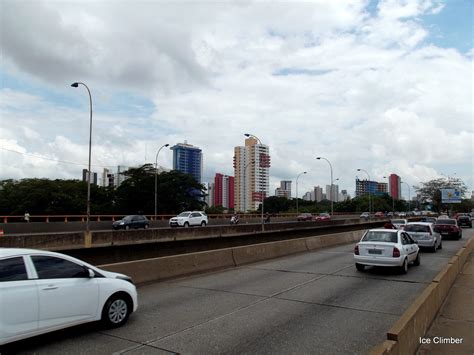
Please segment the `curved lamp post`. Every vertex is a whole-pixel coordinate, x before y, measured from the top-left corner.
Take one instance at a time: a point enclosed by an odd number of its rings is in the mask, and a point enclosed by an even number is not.
[[[392,200],[392,213],[396,212],[394,210],[394,198],[395,197],[391,196]],[[389,179],[389,177],[385,176],[383,178]],[[389,182],[388,184],[390,184]]]
[[[89,234],[90,230],[90,191],[91,169],[91,155],[92,133],[92,102],[91,93],[87,85],[81,82],[75,82],[70,85],[76,88],[80,85],[83,85],[87,90],[89,96],[90,106],[90,125],[89,146],[88,169],[87,192],[87,197],[86,218],[86,233]]]
[[[403,181],[401,181],[401,183],[405,183],[408,187],[409,196],[408,201],[408,211],[412,210],[411,209],[411,191],[410,186],[407,182]]]
[[[296,213],[298,216],[298,180],[300,176],[307,173],[306,171],[305,171],[301,173],[297,176],[296,181]]]
[[[369,173],[366,170],[362,169],[357,169],[357,171],[362,171],[366,173],[368,177],[369,181],[368,179],[368,186],[369,202],[369,216],[371,212],[371,198],[370,185],[370,181],[371,181]]]
[[[157,211],[157,180],[158,170],[157,166],[158,156],[160,152],[164,147],[168,147],[170,145],[168,144],[163,144],[165,145],[161,146],[157,152],[155,162],[155,185],[154,204],[154,216],[156,221]]]
[[[261,191],[261,204],[262,208],[261,211],[261,215],[262,231],[264,231],[264,201],[265,197],[264,195],[266,191]],[[258,137],[252,134],[247,133],[243,134],[247,137],[252,137],[256,139],[259,143],[261,145],[263,145]]]
[[[332,166],[329,160],[323,157],[316,157],[317,160],[321,160],[322,159],[327,161],[330,167],[331,179],[330,193],[331,197],[330,199],[331,201],[331,216],[333,216],[333,202],[334,198],[333,193],[333,182],[334,184],[333,177],[333,171]]]

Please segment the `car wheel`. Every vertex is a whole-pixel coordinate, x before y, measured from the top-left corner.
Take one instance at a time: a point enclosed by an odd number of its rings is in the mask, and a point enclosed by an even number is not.
[[[408,270],[408,261],[405,257],[402,267],[401,265],[401,271],[403,274],[407,274]]]
[[[418,250],[417,256],[414,262],[415,267],[416,266],[419,266],[420,264],[420,254]]]
[[[189,227],[189,223],[187,222],[185,222],[184,225],[185,228],[188,228]]]
[[[127,230],[131,229],[130,228],[129,224],[128,226],[127,224],[124,229]]]
[[[201,227],[202,227],[206,226],[206,222],[204,221],[201,222]]]
[[[438,249],[440,249],[441,251],[442,247],[442,241],[441,239]]]
[[[149,227],[148,223],[147,225],[146,223],[144,226],[144,229],[148,229]]]
[[[365,265],[357,263],[355,264],[356,266],[356,268],[358,271],[362,271],[361,272],[365,270]]]
[[[130,314],[132,310],[132,302],[130,298],[127,294],[123,293],[118,293],[113,295],[109,298],[105,304],[102,312],[102,316],[101,320],[104,325],[109,328],[114,328],[119,327],[126,323]]]
[[[436,239],[434,245],[431,249],[432,252],[435,253],[437,252]]]

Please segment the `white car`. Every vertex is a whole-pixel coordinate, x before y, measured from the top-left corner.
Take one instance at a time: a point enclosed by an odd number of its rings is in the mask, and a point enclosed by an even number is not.
[[[408,222],[406,219],[393,219],[389,222],[391,222],[393,226],[397,229],[403,229]]]
[[[358,271],[362,271],[368,266],[399,267],[402,273],[407,273],[409,263],[413,262],[416,266],[420,265],[420,261],[419,248],[415,240],[412,239],[409,234],[401,230],[385,229],[373,229],[366,232],[354,249],[354,254],[355,264]]]
[[[170,219],[169,222],[170,227],[174,227],[181,226],[179,227],[201,226],[205,227],[208,223],[208,217],[205,213],[198,211],[187,211],[181,213],[177,216]]]
[[[404,231],[408,233],[411,237],[417,241],[419,247],[423,247],[430,248],[434,253],[438,249],[442,249],[442,237],[440,233],[436,232],[432,223],[424,222],[410,222],[405,225]]]
[[[0,345],[83,323],[101,320],[108,327],[117,327],[126,323],[130,314],[137,309],[137,291],[129,276],[102,270],[77,259],[63,254],[32,249],[0,248]]]

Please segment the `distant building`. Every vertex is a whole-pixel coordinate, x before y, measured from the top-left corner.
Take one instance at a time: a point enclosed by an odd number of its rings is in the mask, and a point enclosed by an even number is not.
[[[115,180],[115,186],[117,187],[121,185],[123,181],[124,181],[129,178],[122,173],[126,171],[130,168],[128,167],[119,165],[117,168],[117,172]]]
[[[401,178],[397,175],[392,173],[389,177],[389,187],[390,195],[393,199],[400,200],[401,198]]]
[[[303,200],[308,201],[312,201],[312,193],[310,192],[306,192],[303,196]]]
[[[192,175],[198,183],[201,183],[202,179],[203,160],[202,151],[200,148],[187,144],[187,140],[185,143],[181,143],[177,144],[170,148],[173,152],[173,170],[176,170]]]
[[[340,197],[341,197],[340,201],[345,201],[349,199],[350,199],[350,197],[347,192],[347,190],[341,190]]]
[[[216,173],[214,181],[213,200],[213,206],[221,206],[227,209],[234,209],[234,177],[218,173]]]
[[[326,185],[326,195],[329,201],[338,202],[339,189],[338,185],[336,185],[332,184],[332,190],[330,185]]]
[[[313,201],[320,202],[324,199],[323,193],[323,189],[321,187],[317,186],[315,187],[314,188],[314,197]]]
[[[388,193],[387,183],[381,183],[374,181],[364,180],[360,180],[356,177],[356,197],[362,196],[370,193],[372,195],[378,195],[380,196]]]
[[[234,207],[235,210],[244,212],[258,209],[263,199],[269,196],[269,185],[270,175],[269,177],[270,161],[269,148],[267,145],[259,144],[255,138],[250,137],[245,140],[245,146],[240,146],[234,147],[234,184],[235,188]]]
[[[90,178],[90,183],[93,185],[97,185],[98,180],[97,178],[97,174],[96,172],[92,172],[91,179]],[[88,182],[88,169],[83,169],[82,172],[82,181],[84,182]]]
[[[207,193],[205,199],[206,204],[210,207],[214,206],[214,183],[208,183],[207,186]]]
[[[280,197],[286,197],[284,198],[290,199],[291,197],[291,185],[292,181],[287,181],[285,180],[280,182],[280,187],[275,190],[275,196]]]

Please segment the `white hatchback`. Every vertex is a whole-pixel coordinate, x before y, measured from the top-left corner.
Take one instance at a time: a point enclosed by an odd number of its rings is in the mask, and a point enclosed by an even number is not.
[[[412,238],[416,240],[419,246],[429,248],[432,252],[436,252],[438,249],[442,249],[442,237],[440,233],[436,232],[432,223],[424,222],[410,222],[405,225],[404,231],[408,233]]]
[[[0,248],[0,345],[87,322],[100,320],[108,327],[117,327],[123,325],[128,319],[129,315],[137,309],[137,290],[128,276],[102,270],[77,259],[63,254],[39,250],[27,249]]]
[[[411,238],[407,233],[401,230],[381,229],[373,229],[366,232],[354,249],[354,255],[357,271],[363,271],[366,266],[375,266],[398,267],[403,273],[407,273],[409,263],[413,262],[416,266],[420,265],[420,261],[419,248],[416,241]]]

